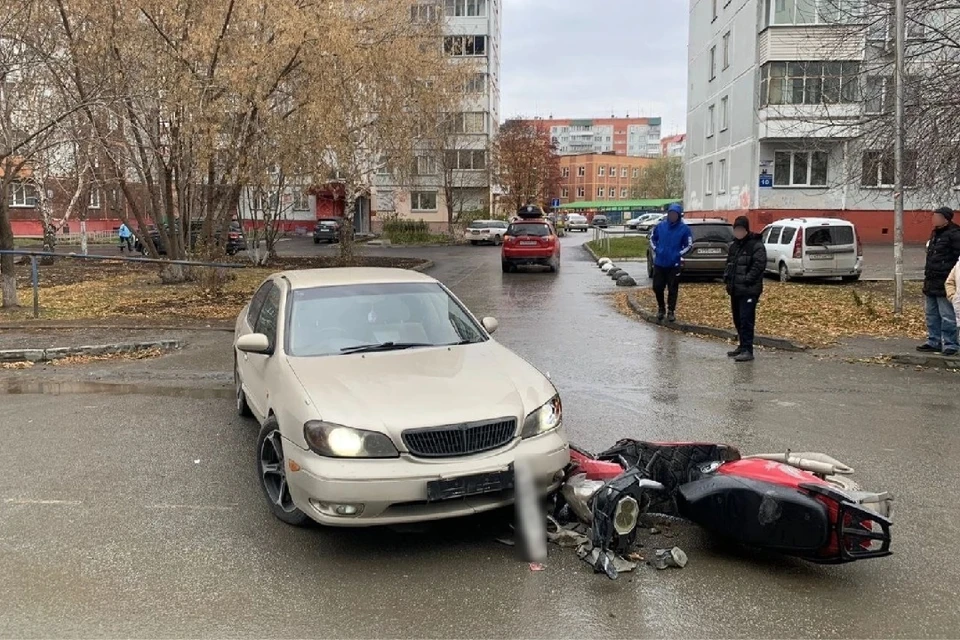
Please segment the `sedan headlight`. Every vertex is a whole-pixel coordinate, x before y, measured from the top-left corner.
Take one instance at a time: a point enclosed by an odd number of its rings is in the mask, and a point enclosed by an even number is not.
[[[521,438],[528,438],[543,434],[557,428],[561,424],[562,416],[562,407],[559,395],[555,395],[552,399],[525,417]]]
[[[395,458],[399,456],[398,451],[388,436],[381,433],[356,429],[322,421],[309,421],[304,426],[304,438],[310,449],[321,456],[339,458]]]

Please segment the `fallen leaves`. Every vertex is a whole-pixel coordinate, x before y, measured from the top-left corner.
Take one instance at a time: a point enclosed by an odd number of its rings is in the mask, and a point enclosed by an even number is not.
[[[863,336],[890,338],[903,337],[922,339],[925,335],[924,311],[920,283],[908,282],[905,291],[904,314],[897,318],[893,313],[893,284],[885,282],[848,285],[836,283],[812,284],[767,282],[757,310],[757,334],[784,338],[810,346],[819,347],[835,344],[840,338]],[[684,321],[707,326],[732,329],[730,302],[724,286],[718,283],[682,283],[677,313]],[[641,305],[648,309],[657,309],[653,290],[643,289],[634,294]],[[625,300],[614,302],[619,310],[625,304]]]
[[[55,359],[46,364],[56,366],[89,364],[95,362],[125,360],[142,360],[160,357],[169,352],[159,348],[150,348],[133,351],[98,355],[78,355]],[[37,363],[28,361],[0,363],[0,369],[26,369],[34,367]]]

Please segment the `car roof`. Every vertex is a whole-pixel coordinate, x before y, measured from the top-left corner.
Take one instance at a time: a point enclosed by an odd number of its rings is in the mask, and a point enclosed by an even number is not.
[[[398,268],[363,267],[334,267],[325,268],[294,270],[285,271],[274,274],[274,278],[281,277],[287,280],[293,290],[349,285],[366,284],[434,283],[438,282],[433,278],[421,273],[406,269]]]
[[[773,226],[787,224],[805,224],[827,226],[854,226],[852,222],[836,218],[815,217],[789,218],[778,220],[765,226]]]
[[[703,224],[722,225],[731,226],[729,222],[725,220],[716,218],[697,218],[699,219],[684,220],[689,225],[699,225]]]

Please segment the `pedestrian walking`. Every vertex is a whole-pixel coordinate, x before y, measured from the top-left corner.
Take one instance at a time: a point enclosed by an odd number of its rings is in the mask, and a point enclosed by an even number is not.
[[[921,352],[932,353],[941,352],[945,355],[957,355],[958,349],[957,312],[946,288],[946,280],[960,258],[960,227],[953,222],[954,211],[946,206],[933,212],[933,229],[927,248],[923,288],[925,299],[925,316],[928,334],[927,341],[916,349]]]
[[[726,354],[737,362],[748,362],[754,360],[754,338],[757,306],[763,290],[763,278],[767,260],[766,251],[760,235],[750,231],[748,218],[740,215],[733,224],[734,242],[729,246],[724,278],[727,292],[730,297],[733,322],[738,335],[738,347]]]
[[[653,254],[653,289],[657,300],[658,308],[657,320],[661,321],[666,317],[669,322],[676,322],[675,314],[678,298],[679,280],[683,264],[683,257],[691,250],[693,242],[691,230],[683,220],[683,208],[675,203],[669,206],[666,216],[654,229],[650,237],[650,244]]]
[[[133,234],[126,224],[122,222],[119,228],[118,233],[120,244],[120,252],[123,253],[125,247],[131,254],[133,251],[132,236]]]

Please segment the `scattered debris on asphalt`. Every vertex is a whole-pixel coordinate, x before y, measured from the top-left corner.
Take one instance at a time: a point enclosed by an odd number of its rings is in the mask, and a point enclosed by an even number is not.
[[[653,556],[650,560],[650,564],[658,570],[662,570],[671,567],[680,568],[684,568],[688,561],[686,553],[678,547],[674,547],[669,549],[656,549]]]
[[[535,572],[544,571],[546,568],[542,563],[532,562],[529,565],[529,570]]]

